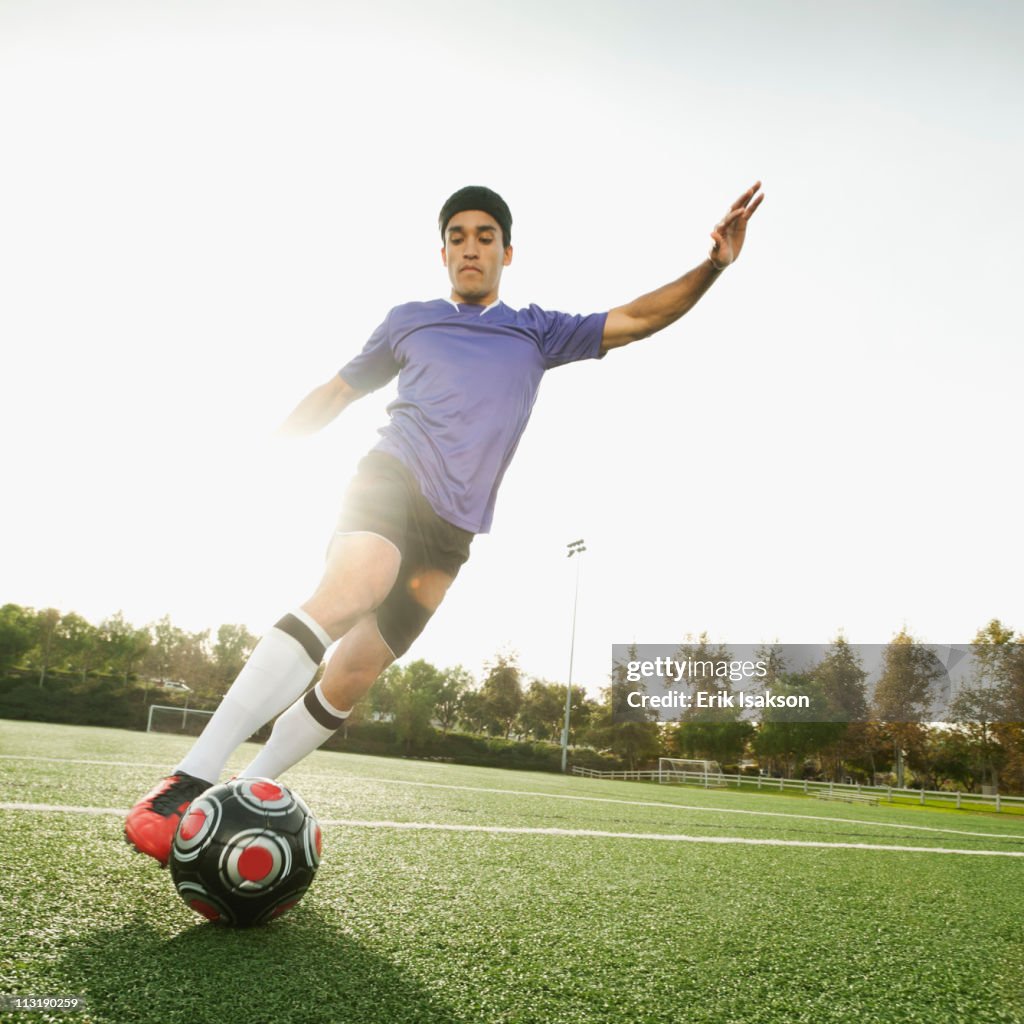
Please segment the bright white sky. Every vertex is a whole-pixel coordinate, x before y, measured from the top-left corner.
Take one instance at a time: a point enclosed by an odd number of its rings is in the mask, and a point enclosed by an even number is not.
[[[96,622],[119,609],[139,625],[166,614],[189,630],[242,621],[259,633],[314,586],[342,491],[356,461],[374,442],[390,389],[361,402],[315,440],[278,446],[270,437],[291,406],[350,358],[393,304],[447,294],[435,218],[444,197],[463,184],[486,183],[506,196],[514,215],[515,260],[504,277],[502,299],[577,312],[604,310],[676,277],[704,257],[710,229],[736,195],[759,177],[768,197],[751,224],[744,256],[691,315],[659,337],[549,375],[499,500],[493,535],[476,540],[472,559],[412,655],[479,670],[499,650],[516,650],[527,673],[565,681],[576,563],[565,558],[566,542],[584,537],[574,682],[606,684],[612,642],[673,643],[703,629],[722,642],[827,642],[842,628],[851,642],[883,643],[902,627],[933,643],[965,642],[992,616],[1022,629],[1020,394],[1024,368],[1020,316],[1024,10],[1018,2],[598,2],[440,3],[433,0],[65,3],[11,0],[0,5],[0,323],[5,357],[0,392],[4,487],[0,601],[77,611]]]

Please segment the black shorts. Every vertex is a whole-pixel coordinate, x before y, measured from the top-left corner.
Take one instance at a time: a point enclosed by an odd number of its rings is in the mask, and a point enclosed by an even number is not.
[[[427,502],[411,472],[397,459],[383,452],[372,451],[360,461],[345,496],[337,529],[339,534],[365,532],[380,535],[395,545],[401,554],[401,566],[394,586],[377,610],[378,627],[382,637],[397,658],[404,654],[429,621],[432,611],[416,600],[415,589],[422,574],[429,570],[438,570],[454,579],[469,556],[473,534],[442,519]]]

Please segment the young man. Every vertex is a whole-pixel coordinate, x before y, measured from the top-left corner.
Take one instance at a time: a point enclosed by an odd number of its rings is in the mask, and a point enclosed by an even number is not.
[[[441,256],[451,283],[451,298],[394,307],[363,348],[336,376],[310,393],[291,414],[282,429],[297,436],[320,430],[358,398],[398,377],[398,390],[379,444],[363,459],[348,490],[320,584],[309,600],[283,617],[261,641],[190,752],[127,816],[126,840],[165,866],[178,822],[191,800],[217,780],[232,751],[267,721],[279,715],[269,741],[241,775],[276,777],[326,741],[390,662],[406,652],[438,606],[468,555],[473,534],[489,530],[497,491],[528,420],[543,373],[554,366],[603,354],[662,330],[686,313],[742,251],[747,222],[763,199],[758,182],[744,193],[710,233],[714,243],[707,259],[679,279],[606,314],[571,316],[535,307],[514,311],[497,299],[502,272],[512,261],[511,214],[503,199],[490,189],[471,185],[453,194],[440,210]],[[340,639],[319,684],[306,691],[329,645]]]

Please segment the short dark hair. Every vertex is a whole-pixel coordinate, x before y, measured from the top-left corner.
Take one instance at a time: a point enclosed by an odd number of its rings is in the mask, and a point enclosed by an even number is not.
[[[480,210],[491,215],[501,228],[504,249],[511,245],[511,236],[512,216],[508,206],[499,194],[483,186],[466,186],[453,193],[443,205],[439,215],[439,226],[443,241],[448,223],[455,214],[467,210]]]

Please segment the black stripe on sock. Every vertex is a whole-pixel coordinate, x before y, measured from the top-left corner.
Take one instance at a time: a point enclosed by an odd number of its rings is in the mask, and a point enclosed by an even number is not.
[[[305,708],[318,724],[327,729],[336,730],[344,723],[345,719],[331,714],[323,705],[316,695],[316,688],[314,687],[307,692],[303,698]]]
[[[312,661],[318,666],[323,659],[326,648],[313,631],[303,622],[289,612],[275,624],[275,628],[279,629],[297,640],[302,646]]]

